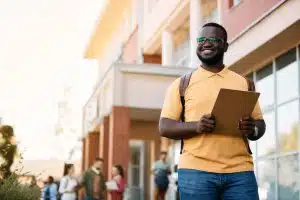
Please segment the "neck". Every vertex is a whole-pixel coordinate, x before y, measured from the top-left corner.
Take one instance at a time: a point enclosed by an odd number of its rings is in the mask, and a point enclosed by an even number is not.
[[[221,60],[221,61],[217,63],[212,65],[210,64],[202,63],[201,67],[204,68],[204,69],[214,73],[217,73],[223,70],[225,66],[224,67],[223,60]]]

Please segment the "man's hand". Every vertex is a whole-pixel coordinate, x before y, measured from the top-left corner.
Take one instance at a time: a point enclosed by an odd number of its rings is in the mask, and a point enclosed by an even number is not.
[[[238,124],[238,128],[241,132],[243,135],[247,136],[255,134],[255,123],[254,119],[248,116],[247,117],[243,117],[239,122]]]
[[[203,115],[197,125],[197,132],[200,133],[210,133],[214,130],[216,122],[215,121],[215,117],[210,114],[205,114],[207,115]]]

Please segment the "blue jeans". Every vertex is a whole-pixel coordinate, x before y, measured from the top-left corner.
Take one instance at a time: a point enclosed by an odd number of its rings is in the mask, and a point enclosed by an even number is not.
[[[180,200],[259,200],[258,192],[258,188],[254,172],[252,171],[233,173],[222,174],[205,172],[203,171],[184,169],[180,169],[178,172],[178,184],[180,196]]]

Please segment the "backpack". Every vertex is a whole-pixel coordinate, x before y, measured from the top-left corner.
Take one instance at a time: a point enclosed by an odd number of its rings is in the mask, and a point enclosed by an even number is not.
[[[169,184],[169,180],[168,175],[164,170],[158,170],[158,171],[155,175],[154,180],[156,185],[158,189],[165,190],[167,190]]]
[[[183,122],[185,122],[185,92],[188,86],[193,72],[190,72],[190,73],[183,75],[180,80],[179,90],[181,105],[182,105],[181,120]],[[247,78],[245,78],[247,82],[248,86],[248,91],[255,91],[255,86],[253,81]],[[252,154],[252,152],[249,145],[248,139],[244,136],[243,139],[247,148],[249,153]],[[183,139],[181,139],[180,155],[181,154],[182,154],[184,143]]]

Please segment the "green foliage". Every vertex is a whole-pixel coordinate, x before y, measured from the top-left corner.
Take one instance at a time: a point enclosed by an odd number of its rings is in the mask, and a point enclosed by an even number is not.
[[[16,174],[11,172],[11,167],[14,161],[17,154],[17,145],[15,145],[13,128],[8,125],[2,125],[0,128],[0,200],[39,200],[40,196],[40,189],[36,186],[21,184],[18,178],[21,177]],[[22,169],[16,171],[16,173],[20,173]],[[22,157],[21,158],[19,164],[22,165],[21,160],[22,162]]]
[[[19,177],[15,174],[13,174],[3,180],[0,184],[0,199],[3,200],[39,200],[40,198],[40,190],[38,187],[34,186],[27,185],[19,183],[18,178]]]

